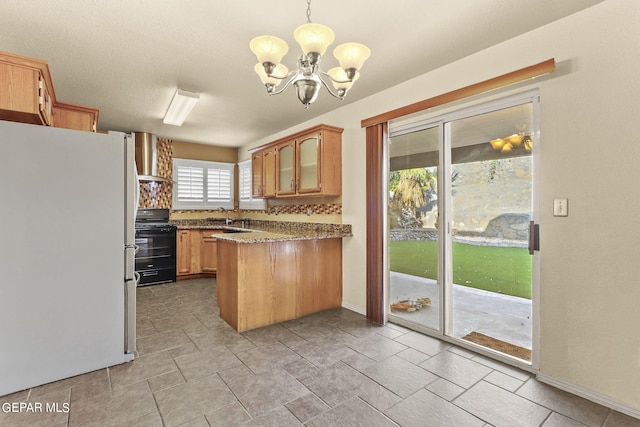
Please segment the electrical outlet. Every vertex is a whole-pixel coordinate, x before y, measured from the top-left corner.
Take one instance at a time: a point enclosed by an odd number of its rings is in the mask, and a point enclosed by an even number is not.
[[[566,198],[556,198],[554,199],[553,210],[553,215],[557,217],[567,217],[568,215],[568,199]]]

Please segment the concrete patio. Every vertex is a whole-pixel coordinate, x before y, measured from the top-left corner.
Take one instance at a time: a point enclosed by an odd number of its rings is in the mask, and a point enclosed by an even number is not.
[[[476,332],[531,350],[532,336],[532,326],[531,315],[532,311],[531,300],[476,289],[454,284],[453,289],[453,313],[454,337],[461,338],[472,332]],[[390,303],[411,299],[426,297],[431,298],[431,306],[412,312],[392,310],[392,314],[399,317],[437,330],[439,326],[439,287],[435,280],[410,275],[396,272],[390,272]]]

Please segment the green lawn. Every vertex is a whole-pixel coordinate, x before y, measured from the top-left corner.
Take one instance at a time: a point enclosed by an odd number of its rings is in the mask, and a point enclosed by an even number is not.
[[[453,280],[455,284],[531,299],[531,270],[532,260],[526,248],[507,248],[453,243]],[[399,272],[433,279],[437,279],[437,260],[438,244],[434,241],[390,241],[390,263],[391,271]]]

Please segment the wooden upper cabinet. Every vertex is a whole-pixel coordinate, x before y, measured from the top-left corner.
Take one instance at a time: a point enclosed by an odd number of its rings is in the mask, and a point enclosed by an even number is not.
[[[53,126],[63,128],[94,132],[96,131],[97,121],[99,112],[97,109],[65,103],[56,103],[53,107]]]
[[[0,120],[4,120],[41,125],[61,127],[80,130],[95,131],[98,114],[98,109],[57,102],[47,62],[5,52],[0,52]]]
[[[256,198],[270,198],[276,196],[276,152],[275,148],[268,148],[259,151],[252,154],[252,196]]]
[[[263,151],[263,172],[262,170],[263,178],[263,197],[267,198],[271,198],[276,196],[276,152],[274,148],[271,148]]]
[[[264,153],[261,151],[252,155],[252,160],[251,164],[252,170],[252,197],[263,197],[264,193],[263,172],[263,165]]]
[[[49,86],[46,82],[43,75],[39,70],[31,68],[4,62],[0,62],[0,119],[33,124],[49,125],[51,121],[52,101]]]
[[[262,197],[276,197],[280,198],[310,195],[341,195],[341,139],[342,129],[326,125],[320,125],[271,143],[257,149],[254,154],[262,153],[262,182],[263,186]],[[272,153],[276,154],[275,159],[271,159]]]
[[[342,189],[342,129],[336,128],[330,128],[321,130],[318,152],[319,150],[319,189],[318,194],[325,195],[341,195]]]
[[[277,145],[276,154],[276,195],[279,196],[291,195],[295,194],[295,140]]]
[[[297,161],[296,174],[296,188],[298,193],[317,193],[321,192],[321,178],[320,174],[321,166],[321,133],[315,135],[309,136],[302,139],[296,140]]]

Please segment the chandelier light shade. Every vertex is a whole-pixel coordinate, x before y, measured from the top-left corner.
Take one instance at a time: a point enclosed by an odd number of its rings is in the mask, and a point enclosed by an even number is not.
[[[354,83],[359,77],[359,71],[371,53],[368,47],[360,43],[345,43],[336,47],[333,52],[340,65],[325,72],[318,67],[321,58],[335,39],[335,34],[330,28],[324,25],[310,22],[310,0],[307,0],[307,23],[300,26],[294,30],[294,37],[301,47],[302,54],[298,59],[296,71],[289,71],[281,62],[283,57],[288,51],[288,44],[283,40],[274,36],[260,36],[251,40],[250,49],[257,56],[258,64],[253,68],[259,76],[269,95],[281,94],[288,86],[293,85],[296,89],[299,100],[306,108],[317,99],[321,87],[325,87],[330,94],[336,98],[343,99]],[[334,90],[328,85],[327,80],[331,82]],[[281,89],[275,89],[284,82]]]
[[[277,65],[272,72],[272,76],[267,75],[267,74],[262,63],[257,63],[254,67],[255,72],[257,73],[261,80],[264,85],[270,84],[276,86],[278,86],[286,77],[288,73],[287,67],[282,64]]]
[[[324,55],[328,47],[335,39],[335,34],[330,28],[324,25],[315,23],[308,23],[300,26],[294,31],[294,38],[299,44],[302,50],[305,55],[316,54],[321,56]]]
[[[358,70],[362,68],[363,64],[370,56],[370,49],[365,45],[358,43],[346,43],[338,46],[334,49],[333,54],[339,62],[341,67],[346,70],[353,69]]]
[[[288,51],[288,46],[285,41],[277,37],[271,36],[260,36],[251,40],[250,44],[250,48],[256,56],[261,64],[267,63],[271,63],[276,65],[280,63],[282,58]]]
[[[357,71],[354,75],[352,79],[348,79],[346,71],[340,67],[335,67],[330,69],[327,73],[332,81],[333,87],[337,90],[344,90],[345,92],[351,88],[353,84],[359,77],[359,73]]]
[[[489,142],[493,149],[497,151],[501,151],[504,146],[506,142],[504,139],[500,138],[496,139],[494,139],[490,141]]]
[[[532,135],[525,135],[524,130],[526,126],[524,125],[517,126],[520,133],[511,135],[506,137],[490,140],[489,143],[494,150],[504,153],[508,153],[520,147],[526,153],[531,153],[533,146]]]

